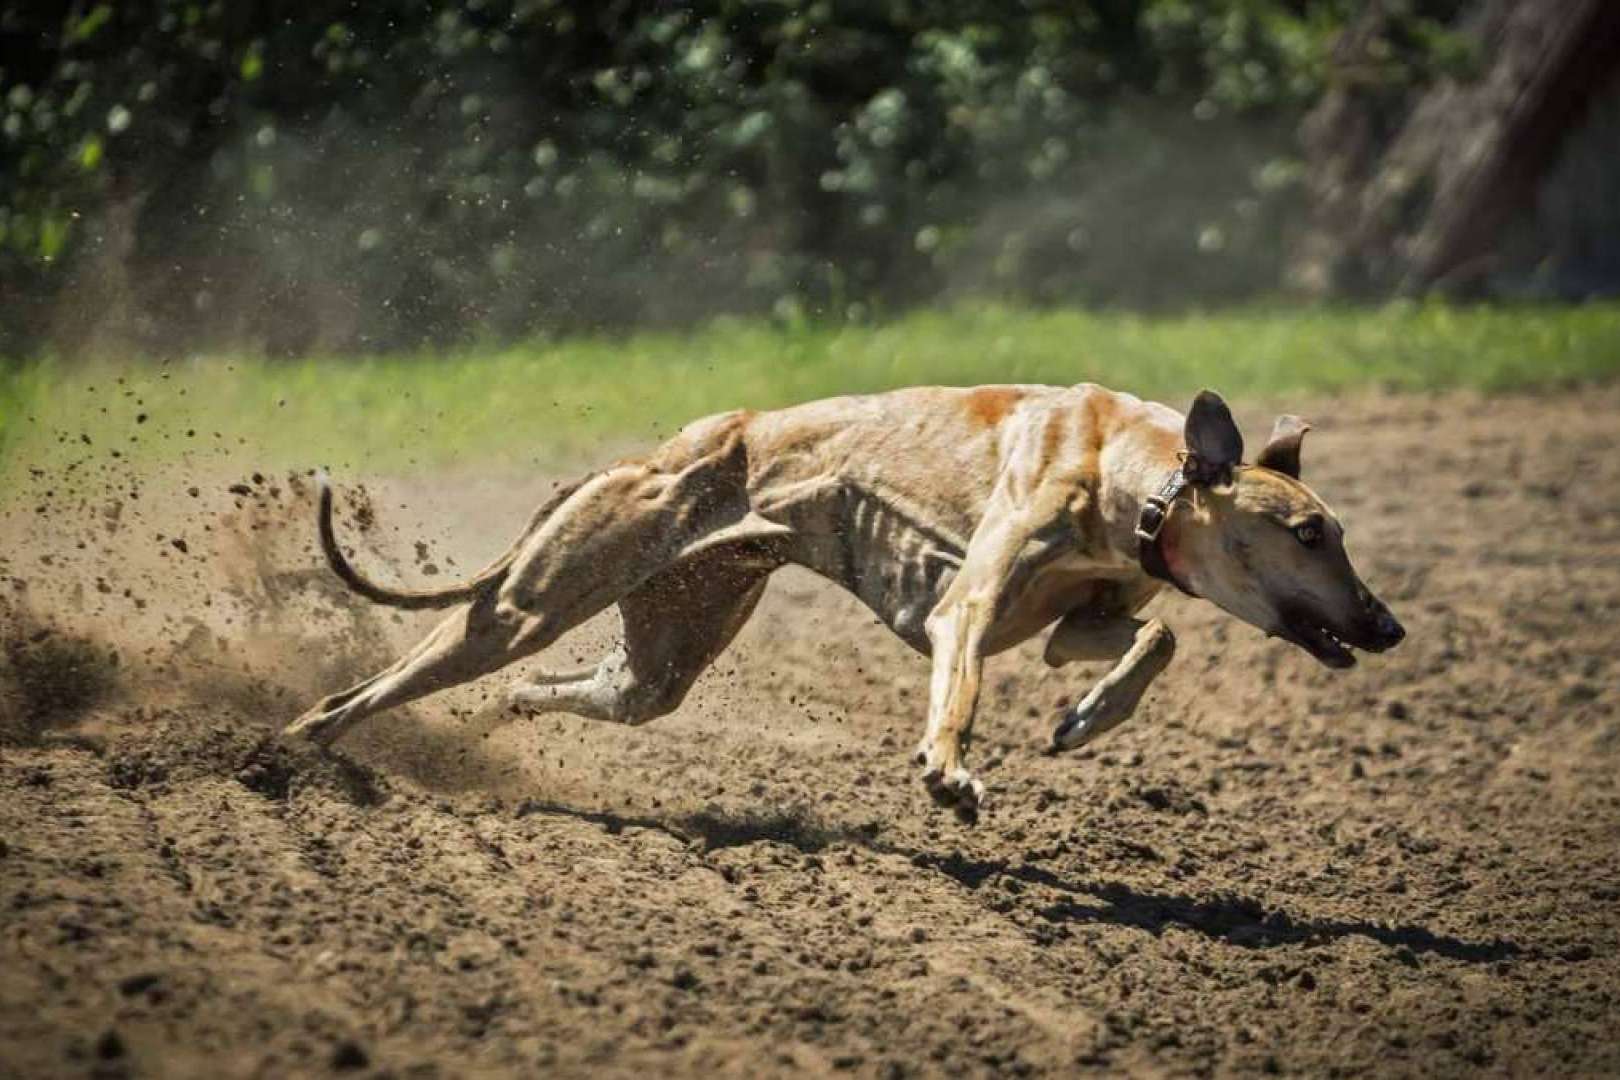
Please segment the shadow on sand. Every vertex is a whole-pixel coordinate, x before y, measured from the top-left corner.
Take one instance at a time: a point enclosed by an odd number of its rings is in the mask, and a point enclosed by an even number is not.
[[[1105,923],[1142,929],[1158,936],[1171,927],[1182,927],[1245,949],[1261,949],[1294,944],[1312,944],[1359,935],[1396,950],[1402,961],[1415,965],[1421,953],[1471,963],[1494,963],[1519,956],[1524,950],[1515,943],[1501,939],[1484,942],[1469,941],[1413,925],[1388,926],[1360,920],[1298,918],[1281,909],[1267,907],[1252,897],[1229,893],[1200,898],[1180,894],[1144,890],[1118,882],[1100,881],[1074,882],[1042,867],[917,853],[913,863],[929,867],[974,890],[996,874],[1057,890],[1071,897],[1043,907],[1038,914],[1053,923]]]
[[[577,807],[553,801],[525,799],[517,813],[559,815],[593,823],[614,834],[632,828],[660,830],[689,845],[709,851],[770,840],[812,854],[843,843],[908,859],[914,866],[943,874],[972,891],[999,875],[1063,893],[1065,898],[1037,909],[1036,914],[1050,924],[1100,923],[1141,929],[1157,936],[1172,927],[1182,927],[1242,949],[1262,949],[1360,936],[1394,950],[1399,961],[1417,966],[1420,956],[1431,955],[1467,963],[1491,964],[1535,952],[1508,940],[1470,941],[1414,925],[1387,925],[1360,920],[1302,918],[1243,894],[1225,893],[1202,897],[1140,889],[1118,881],[1072,880],[1043,867],[997,859],[985,860],[908,849],[886,842],[875,825],[851,826],[825,820],[806,806],[737,813],[708,810],[676,815],[632,815]],[[430,787],[466,790],[481,785],[497,768],[482,749],[480,736],[510,718],[488,708],[457,732],[422,728],[411,733],[411,741],[424,740],[431,748],[412,762],[388,762]],[[462,760],[453,783],[420,767],[421,760],[439,760],[454,747]]]
[[[732,813],[713,810],[659,817],[631,815],[582,809],[548,801],[529,799],[518,805],[516,815],[543,814],[564,816],[598,825],[615,835],[629,828],[654,829],[709,851],[767,841],[789,846],[811,855],[839,843],[875,848],[876,826],[850,827],[827,823],[806,808],[795,807],[765,811]]]
[[[999,875],[1062,892],[1066,898],[1034,909],[1039,917],[1052,924],[1097,923],[1141,929],[1158,936],[1171,927],[1182,927],[1245,950],[1313,944],[1360,936],[1396,951],[1396,959],[1415,967],[1424,954],[1468,963],[1487,964],[1518,958],[1528,950],[1508,940],[1470,941],[1412,925],[1385,925],[1359,920],[1301,918],[1244,895],[1227,893],[1204,897],[1146,890],[1115,881],[1074,881],[1042,867],[913,851],[883,842],[875,825],[854,828],[828,823],[802,807],[739,815],[710,811],[670,817],[640,817],[586,810],[530,800],[517,812],[557,814],[592,822],[614,834],[626,828],[655,828],[708,851],[769,840],[813,854],[833,845],[846,844],[907,858],[913,866],[943,874],[972,891]]]

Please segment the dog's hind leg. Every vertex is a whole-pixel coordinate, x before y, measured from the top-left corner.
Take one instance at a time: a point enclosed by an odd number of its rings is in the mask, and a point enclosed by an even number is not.
[[[774,564],[740,559],[733,549],[720,549],[683,561],[650,580],[619,601],[624,627],[624,642],[593,669],[571,676],[552,676],[516,683],[509,692],[509,702],[521,709],[568,712],[594,719],[633,725],[643,724],[676,709],[693,683],[730,642],[752,614]]]
[[[467,607],[450,616],[407,656],[373,678],[325,700],[288,727],[287,734],[329,744],[360,718],[492,672],[552,644],[558,637],[677,565],[704,552],[732,549],[746,539],[758,543],[787,531],[750,513],[745,487],[746,461],[739,417],[722,417],[691,426],[646,460],[623,462],[596,475],[576,489],[533,532],[498,575],[487,580]]]
[[[285,735],[325,745],[332,743],[361,718],[491,672],[545,646],[560,633],[549,621],[500,604],[493,589],[451,614],[410,651],[391,666],[347,690],[325,698],[286,728]]]
[[[1085,620],[1071,616],[1060,623],[1048,644],[1046,658],[1054,666],[1070,659],[1104,659],[1124,653],[1110,672],[1104,676],[1080,702],[1067,711],[1052,736],[1050,748],[1054,752],[1082,747],[1130,718],[1150,683],[1168,666],[1175,652],[1175,636],[1159,618],[1143,623],[1127,618]]]
[[[547,528],[534,537],[503,580],[492,583],[468,605],[455,611],[397,663],[346,691],[325,698],[286,729],[287,735],[328,745],[364,717],[490,673],[541,650],[618,599],[629,601],[661,576],[659,550],[672,544],[661,516],[623,513],[626,503],[610,488],[611,497],[573,509],[559,537]],[[607,528],[600,519],[620,507],[620,519]],[[627,628],[651,620],[626,618]],[[676,618],[674,633],[688,631]],[[689,650],[675,649],[673,655],[683,659]],[[646,667],[644,683],[655,673]],[[637,548],[653,550],[651,558]]]

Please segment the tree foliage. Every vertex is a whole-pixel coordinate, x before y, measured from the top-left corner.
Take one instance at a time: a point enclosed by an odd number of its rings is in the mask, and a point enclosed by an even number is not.
[[[156,349],[220,341],[295,352],[318,346],[391,348],[470,335],[504,336],[580,326],[679,322],[721,311],[771,310],[784,319],[861,317],[957,288],[1117,304],[1224,298],[1274,282],[1279,215],[1293,182],[1286,132],[1330,78],[1333,37],[1361,5],[1345,0],[1086,0],[1066,3],[990,0],[701,0],[677,6],[610,0],[470,0],[464,3],[145,0],[71,5],[28,0],[0,14],[0,295],[11,349],[115,320],[125,335]],[[1410,83],[1456,52],[1442,25],[1459,3],[1410,3],[1400,10],[1380,80]]]

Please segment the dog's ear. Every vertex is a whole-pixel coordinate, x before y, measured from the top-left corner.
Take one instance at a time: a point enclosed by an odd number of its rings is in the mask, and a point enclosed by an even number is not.
[[[1278,417],[1269,440],[1257,458],[1256,464],[1299,479],[1301,474],[1300,452],[1303,436],[1311,429],[1309,424],[1297,416],[1285,414]]]
[[[1213,391],[1203,390],[1196,397],[1189,411],[1185,427],[1185,440],[1190,453],[1188,474],[1196,482],[1206,484],[1229,481],[1231,470],[1240,463],[1243,451],[1243,439],[1224,400]]]

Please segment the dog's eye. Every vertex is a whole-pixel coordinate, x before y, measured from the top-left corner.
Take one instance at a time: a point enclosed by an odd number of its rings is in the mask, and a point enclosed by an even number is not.
[[[1300,543],[1308,548],[1316,548],[1321,544],[1323,537],[1323,532],[1321,524],[1313,520],[1302,523],[1294,527],[1293,532]]]

